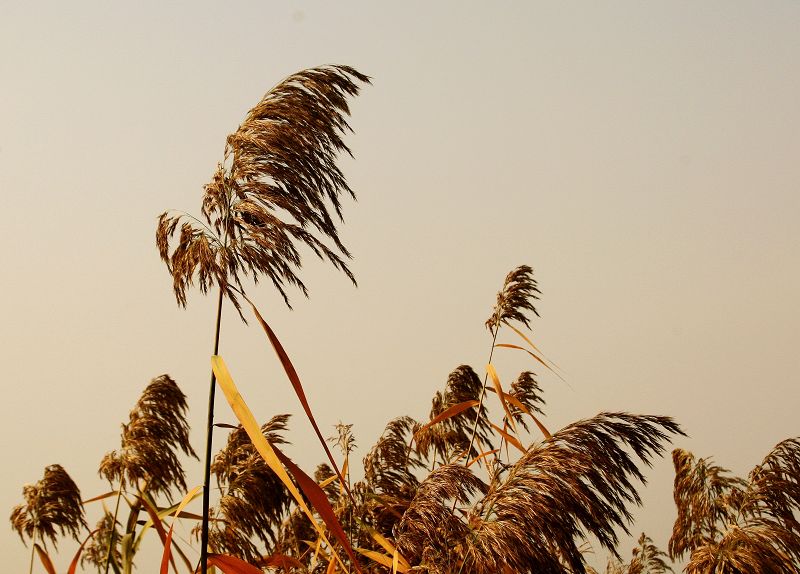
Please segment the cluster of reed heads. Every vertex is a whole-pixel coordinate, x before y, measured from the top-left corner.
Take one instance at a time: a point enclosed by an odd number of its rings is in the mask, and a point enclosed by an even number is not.
[[[67,570],[71,574],[81,566],[115,574],[132,572],[144,536],[153,531],[164,545],[160,573],[217,569],[226,573],[412,572],[437,574],[542,573],[592,573],[587,561],[593,545],[609,552],[606,574],[636,574],[672,572],[669,560],[686,559],[686,573],[790,573],[800,568],[800,439],[783,441],[744,479],[680,449],[673,451],[677,521],[665,554],[643,533],[628,562],[617,553],[621,534],[630,535],[633,508],[642,503],[636,488],[645,482],[644,470],[682,430],[670,417],[607,411],[550,433],[545,423],[543,394],[539,376],[531,368],[504,385],[493,363],[496,348],[523,352],[542,374],[558,376],[558,368],[532,343],[530,330],[540,292],[531,267],[521,266],[507,274],[486,324],[491,340],[486,368],[458,365],[434,394],[426,421],[402,415],[388,422],[379,440],[366,451],[361,473],[351,471],[356,442],[351,425],[337,424],[336,435],[325,441],[313,415],[298,374],[271,327],[245,293],[245,279],[267,278],[289,305],[287,286],[309,293],[298,274],[304,249],[335,266],[355,283],[336,229],[342,217],[341,194],[354,197],[335,161],[340,153],[349,151],[341,138],[349,128],[347,100],[369,79],[348,66],[324,66],[292,75],[267,93],[226,142],[224,158],[204,192],[200,218],[168,211],[158,219],[157,248],[169,268],[178,304],[186,306],[188,290],[195,284],[204,293],[217,289],[217,317],[209,401],[202,511],[199,515],[184,510],[199,489],[188,491],[181,458],[197,456],[189,442],[185,395],[167,374],[151,380],[122,428],[120,448],[101,459],[99,474],[110,483],[110,492],[85,501],[61,465],[48,466],[41,482],[23,487],[24,503],[12,509],[11,525],[31,547],[31,572],[37,553],[46,572],[57,572],[47,547],[66,535],[82,543]],[[223,302],[228,300],[244,320],[247,302],[285,370],[328,459],[308,475],[279,450],[286,442],[289,416],[280,414],[257,425],[218,353]],[[213,409],[216,387],[221,388],[241,424],[230,428],[223,448],[213,452],[213,430]],[[102,506],[101,519],[90,530],[84,512],[89,505]],[[189,540],[176,541],[175,526],[193,532]],[[514,337],[515,343],[497,342],[500,333]]]

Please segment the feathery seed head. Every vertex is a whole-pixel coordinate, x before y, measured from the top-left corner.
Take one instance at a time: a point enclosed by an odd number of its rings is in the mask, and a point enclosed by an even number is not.
[[[490,332],[495,333],[502,322],[518,321],[530,329],[529,318],[525,315],[529,311],[538,316],[533,301],[538,299],[540,292],[537,285],[537,281],[533,278],[533,269],[525,264],[514,269],[506,276],[502,290],[497,294],[497,301],[490,317],[485,323]]]
[[[355,279],[345,261],[351,256],[339,239],[336,225],[342,218],[340,197],[343,193],[355,198],[335,160],[341,152],[351,153],[341,137],[349,129],[347,97],[358,94],[360,83],[369,83],[368,77],[347,66],[324,66],[294,73],[269,91],[249,113],[237,130],[227,138],[223,163],[219,164],[210,182],[205,186],[202,207],[204,222],[185,215],[165,213],[160,216],[156,234],[157,247],[173,278],[174,291],[179,305],[186,306],[188,289],[196,282],[204,294],[215,284],[239,310],[236,292],[244,293],[243,278],[249,275],[256,283],[262,276],[269,279],[289,306],[286,286],[294,286],[307,296],[307,288],[296,273],[301,266],[300,245],[346,274],[355,285]],[[170,240],[180,229],[178,243],[171,251]]]
[[[146,486],[154,492],[169,496],[173,487],[182,492],[186,490],[185,475],[177,455],[178,450],[197,458],[189,442],[189,427],[185,417],[187,408],[186,398],[173,379],[166,375],[162,375],[150,381],[130,414],[128,424],[124,424],[121,439],[121,450],[107,453],[100,464],[99,473],[110,482],[118,481],[121,487],[128,485],[139,487]]]
[[[12,528],[17,531],[24,544],[26,537],[32,541],[38,536],[44,544],[46,537],[56,548],[58,536],[70,535],[76,541],[81,529],[86,527],[80,492],[75,483],[61,465],[55,464],[45,467],[43,479],[32,485],[28,484],[23,487],[23,495],[25,502],[13,508],[10,518]]]

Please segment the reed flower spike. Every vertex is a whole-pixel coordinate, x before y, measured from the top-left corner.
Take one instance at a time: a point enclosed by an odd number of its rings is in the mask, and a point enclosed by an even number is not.
[[[503,287],[497,296],[497,301],[491,316],[485,323],[487,328],[494,334],[502,322],[518,321],[530,330],[530,324],[526,312],[531,311],[538,317],[538,313],[533,304],[533,300],[537,300],[540,292],[536,281],[533,277],[533,271],[530,266],[522,265],[509,272],[505,279]]]
[[[35,544],[37,536],[44,543],[47,537],[56,547],[59,534],[63,536],[68,534],[77,540],[81,529],[86,527],[80,492],[78,487],[61,465],[55,464],[45,467],[43,479],[32,485],[28,484],[23,487],[24,503],[13,508],[10,518],[12,527],[25,543],[25,536]]]
[[[307,288],[296,273],[301,266],[300,246],[304,246],[342,271],[355,283],[355,279],[345,261],[351,255],[339,239],[336,224],[342,217],[340,196],[344,193],[356,199],[335,161],[340,152],[351,153],[341,137],[350,128],[345,118],[349,113],[346,97],[359,92],[358,82],[370,83],[368,77],[347,66],[325,66],[302,71],[290,76],[269,91],[249,113],[237,130],[227,138],[223,160],[205,188],[202,203],[203,222],[184,214],[165,212],[160,216],[156,234],[157,247],[172,275],[175,295],[180,305],[186,306],[188,288],[196,282],[204,294],[216,284],[239,310],[236,292],[244,292],[243,277],[250,276],[256,283],[262,275],[270,280],[288,305],[287,285],[295,286],[307,296]],[[173,249],[170,241],[176,234],[179,239]]]
[[[172,378],[167,375],[160,375],[148,384],[131,413],[128,424],[124,424],[121,439],[121,450],[107,453],[100,464],[99,473],[110,482],[118,481],[123,489],[127,484],[139,488],[146,484],[148,489],[155,493],[162,493],[168,496],[173,488],[181,492],[186,492],[185,474],[179,461],[177,451],[181,449],[185,454],[198,458],[189,443],[189,427],[185,417],[187,408],[186,397]]]

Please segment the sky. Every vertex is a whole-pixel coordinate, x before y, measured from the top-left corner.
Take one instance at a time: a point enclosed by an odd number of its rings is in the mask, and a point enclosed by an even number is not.
[[[352,253],[358,289],[328,265],[307,256],[301,275],[311,291],[309,300],[294,292],[290,312],[266,283],[249,290],[296,365],[324,434],[340,421],[353,424],[361,458],[394,416],[427,417],[431,397],[457,365],[469,364],[482,373],[492,341],[483,326],[507,271],[523,263],[533,266],[542,294],[531,337],[564,371],[565,383],[510,350],[495,354],[500,379],[509,383],[521,369],[537,370],[547,401],[545,424],[552,430],[605,410],[671,415],[689,435],[672,443],[744,475],[779,441],[797,435],[800,304],[800,170],[797,159],[800,148],[800,5],[795,2],[322,2],[0,2],[0,197],[3,203],[0,330],[4,359],[0,510],[20,503],[22,484],[36,482],[47,464],[62,463],[87,498],[108,490],[95,471],[104,453],[118,447],[120,427],[149,379],[168,372],[188,395],[193,444],[201,451],[213,333],[214,299],[192,291],[187,309],[178,308],[154,242],[155,218],[167,208],[198,213],[202,189],[222,157],[225,138],[269,88],[294,71],[326,63],[348,64],[373,80],[351,104],[353,133],[345,139],[355,155],[339,162],[359,201],[346,201],[340,236]],[[292,412],[289,455],[310,470],[324,457],[258,325],[243,325],[229,308],[223,315],[221,353],[257,418]],[[654,464],[631,533],[646,532],[664,549],[675,517],[669,454]],[[10,528],[0,529],[0,548],[8,571],[25,571],[29,553]],[[56,566],[65,569],[75,547],[65,542]],[[190,486],[202,483],[199,464],[187,464]],[[217,420],[235,421],[226,405],[218,403]]]

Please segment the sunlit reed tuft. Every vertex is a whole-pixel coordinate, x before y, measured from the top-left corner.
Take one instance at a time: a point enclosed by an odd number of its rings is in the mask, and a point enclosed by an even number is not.
[[[250,276],[255,282],[262,276],[269,279],[288,305],[287,285],[293,285],[306,295],[308,290],[296,272],[301,266],[301,245],[342,271],[355,283],[355,279],[345,261],[351,256],[338,237],[337,222],[342,220],[341,195],[355,196],[335,161],[340,152],[350,153],[341,136],[349,130],[347,97],[358,94],[360,83],[369,83],[368,77],[347,66],[324,66],[302,71],[290,76],[269,91],[249,113],[237,130],[227,138],[222,162],[205,188],[202,204],[203,222],[181,213],[164,213],[160,216],[156,236],[157,246],[172,275],[175,295],[181,305],[186,305],[188,288],[196,282],[204,294],[216,284],[238,309],[237,291],[244,293],[243,277]],[[171,239],[176,233],[179,239],[173,249]]]
[[[672,452],[675,469],[674,497],[678,513],[669,546],[670,555],[676,559],[688,554],[689,558],[685,571],[689,574],[731,573],[782,574],[796,573],[800,567],[800,524],[797,519],[800,505],[800,437],[781,441],[749,474],[747,480],[731,475],[727,470],[713,464],[707,459],[696,459],[691,453],[678,449]]]
[[[525,264],[511,271],[506,277],[502,289],[497,295],[497,300],[491,315],[485,324],[488,329],[494,334],[502,322],[518,321],[527,328],[531,327],[526,313],[531,312],[538,317],[538,313],[532,302],[538,299],[540,292],[536,281],[533,277],[533,269]]]
[[[186,397],[172,378],[167,375],[160,375],[148,384],[130,414],[128,423],[123,425],[120,450],[109,452],[101,462],[99,473],[110,482],[118,481],[123,489],[127,484],[139,489],[146,484],[148,489],[154,493],[161,493],[169,497],[173,488],[183,493],[186,489],[185,475],[178,457],[178,450],[197,458],[189,442],[189,427],[185,417],[187,408]]]
[[[26,536],[33,544],[38,539],[45,543],[47,538],[56,548],[58,537],[68,535],[77,540],[81,530],[86,527],[80,491],[78,487],[61,465],[55,464],[45,467],[43,478],[34,484],[24,485],[23,490],[24,503],[14,507],[10,517],[12,528],[17,532],[24,543]]]

